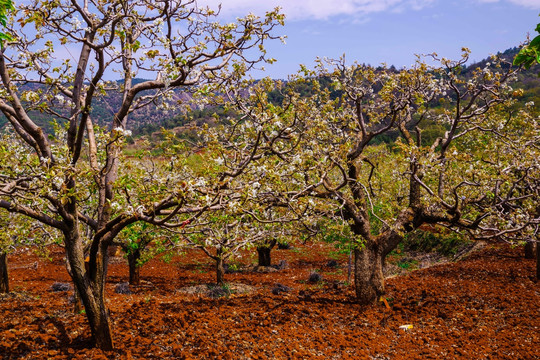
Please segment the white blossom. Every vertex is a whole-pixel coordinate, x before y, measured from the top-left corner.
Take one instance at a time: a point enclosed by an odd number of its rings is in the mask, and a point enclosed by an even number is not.
[[[239,202],[235,201],[233,201],[228,204],[229,208],[233,211],[237,211],[239,208],[239,204],[240,206]]]
[[[63,182],[63,180],[59,177],[55,177],[53,180],[54,183],[57,188],[60,188],[62,186]]]
[[[117,127],[113,129],[113,131],[120,135],[127,137],[131,136],[132,135],[132,131],[130,130],[124,129],[121,127]]]
[[[63,95],[59,94],[55,95],[55,98],[59,103],[64,104],[66,101]]]
[[[80,29],[82,24],[80,20],[78,18],[74,18],[72,24],[72,28],[75,32],[76,31]]]
[[[143,214],[145,210],[144,206],[143,205],[139,205],[141,206],[138,206],[135,210],[136,213],[140,215],[144,215]]]
[[[203,178],[198,178],[196,182],[193,184],[196,186],[202,187],[206,185],[206,180]]]
[[[121,207],[119,203],[117,202],[113,202],[110,204],[112,209],[115,211],[117,211],[121,209]]]

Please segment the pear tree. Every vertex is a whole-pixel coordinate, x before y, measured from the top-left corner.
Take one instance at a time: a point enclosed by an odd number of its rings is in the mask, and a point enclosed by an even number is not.
[[[286,202],[291,209],[307,206],[312,225],[317,223],[317,216],[329,218],[333,224],[349,227],[354,250],[356,296],[361,304],[372,304],[384,293],[383,263],[386,255],[398,245],[406,234],[426,224],[435,224],[466,233],[474,238],[515,243],[529,239],[538,231],[539,219],[533,208],[538,204],[538,121],[530,115],[528,109],[512,110],[516,91],[509,85],[516,71],[495,58],[484,67],[463,73],[469,52],[465,50],[462,58],[456,61],[430,56],[436,65],[429,65],[421,59],[412,67],[399,70],[355,64],[347,65],[344,59],[320,61],[315,72],[305,68],[287,83],[272,83],[283,99],[277,103],[267,96],[271,88],[251,91],[252,97],[235,97],[237,110],[246,117],[271,120],[264,124],[262,138],[268,143],[265,176],[277,179],[264,197],[280,206]],[[425,124],[437,124],[445,131],[427,141],[421,137]],[[300,90],[308,88],[308,92],[301,97]]]
[[[17,5],[15,10],[1,8],[6,21],[0,58],[0,108],[14,133],[25,146],[7,149],[19,166],[1,162],[0,207],[56,229],[61,233],[72,277],[85,309],[95,346],[110,351],[114,346],[104,290],[109,248],[118,234],[129,225],[141,221],[158,226],[175,226],[169,222],[179,213],[200,214],[213,206],[190,196],[201,183],[185,166],[181,151],[173,148],[163,156],[170,172],[158,171],[140,176],[141,172],[126,173],[133,164],[125,163],[122,157],[123,142],[129,134],[129,114],[135,110],[156,104],[164,108],[174,104],[174,90],[180,88],[206,93],[208,84],[221,83],[232,77],[239,77],[252,68],[271,59],[266,56],[264,45],[274,37],[273,29],[283,23],[283,15],[275,10],[262,17],[248,15],[231,23],[220,23],[218,13],[193,1],[166,0],[157,2],[142,0],[90,1],[53,1],[31,0]],[[108,104],[110,111],[100,131],[94,105],[107,93],[117,93],[120,101]],[[61,125],[55,134],[48,134],[36,118],[45,114]],[[145,163],[137,169],[149,169],[152,159],[141,159]],[[90,260],[85,268],[85,246]],[[135,81],[137,76],[150,80]]]

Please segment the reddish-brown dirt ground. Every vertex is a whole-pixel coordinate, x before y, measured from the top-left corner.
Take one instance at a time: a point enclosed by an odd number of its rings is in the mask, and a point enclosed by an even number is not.
[[[299,245],[293,250],[273,250],[273,261],[288,260],[288,269],[272,273],[243,272],[226,275],[226,281],[256,286],[255,292],[213,299],[206,296],[185,294],[177,290],[184,287],[212,282],[215,276],[207,257],[194,251],[167,262],[152,260],[141,269],[143,283],[131,296],[114,293],[114,285],[127,280],[127,266],[120,260],[110,264],[107,293],[116,350],[105,353],[92,348],[85,315],[74,314],[68,300],[72,292],[52,292],[51,285],[55,282],[69,282],[60,249],[52,249],[52,261],[41,259],[29,252],[20,252],[9,257],[12,294],[0,297],[0,359],[334,359],[540,359],[540,284],[533,281],[534,261],[522,259],[522,250],[489,246],[460,262],[437,265],[388,279],[386,296],[389,308],[382,304],[365,308],[355,303],[353,286],[346,286],[347,270],[345,257],[338,257],[339,268],[328,267],[329,248],[321,244]],[[306,281],[315,268],[323,275],[324,282],[312,285]],[[278,283],[291,287],[291,292],[274,295],[271,290]],[[256,257],[247,254],[237,262],[249,265]],[[401,329],[402,325],[413,325],[409,330]]]

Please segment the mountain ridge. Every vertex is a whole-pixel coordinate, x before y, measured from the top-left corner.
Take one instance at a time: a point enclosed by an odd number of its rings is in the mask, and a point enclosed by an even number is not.
[[[162,127],[169,129],[183,127],[190,123],[197,125],[213,122],[214,111],[220,119],[226,116],[223,111],[214,108],[198,109],[193,100],[190,88],[175,88],[170,99],[154,101],[154,105],[150,104],[134,111],[129,115],[128,128],[136,135],[150,134],[158,130]],[[122,101],[122,79],[113,82],[118,90],[109,92],[96,98],[92,108],[92,116],[96,124],[103,126],[110,124],[110,119]],[[517,82],[513,84],[514,87],[524,89],[524,94],[519,100],[525,102],[533,102],[540,107],[540,79],[537,75],[540,71],[540,66],[536,65],[519,73]],[[30,113],[36,124],[43,127],[47,133],[52,133],[54,116],[34,110]],[[462,75],[466,76],[477,67],[485,67],[491,58],[486,58],[463,67]],[[513,47],[497,54],[510,63],[519,51],[519,47]],[[64,116],[69,116],[69,107],[59,103],[55,111]],[[0,113],[0,129],[4,128],[8,122],[4,116]],[[178,104],[187,105],[191,112],[182,111],[177,108]],[[135,78],[134,83],[143,82],[144,78]],[[23,85],[36,90],[35,85]],[[62,124],[62,119],[55,119]],[[145,95],[151,94],[147,92]]]

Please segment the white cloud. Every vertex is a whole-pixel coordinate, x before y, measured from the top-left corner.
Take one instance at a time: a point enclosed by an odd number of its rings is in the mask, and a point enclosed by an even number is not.
[[[540,0],[510,0],[510,2],[511,2],[518,5],[534,9],[540,9]]]
[[[355,17],[364,16],[369,13],[406,8],[410,8],[418,10],[434,2],[436,0],[266,0],[262,1],[258,0],[197,0],[199,6],[203,5],[207,5],[215,9],[221,2],[222,6],[222,14],[227,15],[240,16],[252,12],[259,15],[278,6],[282,8],[283,13],[287,15],[287,20],[310,19],[315,19],[319,20],[337,16],[350,16]]]
[[[501,2],[511,2],[510,3],[529,8],[534,9],[540,9],[540,0],[504,0],[504,1]],[[478,2],[485,3],[497,3],[502,1],[499,0],[477,0]]]
[[[370,13],[386,11],[399,12],[409,9],[420,10],[433,3],[446,1],[448,0],[196,0],[199,6],[209,6],[214,9],[217,9],[218,5],[222,4],[221,14],[231,16],[242,16],[251,12],[261,16],[267,11],[271,10],[278,6],[282,8],[282,12],[286,14],[288,20],[295,20],[306,19],[319,20],[339,16],[349,16],[355,18],[364,17]],[[505,2],[533,9],[540,9],[540,0],[472,0],[472,1],[484,3],[496,3]]]

